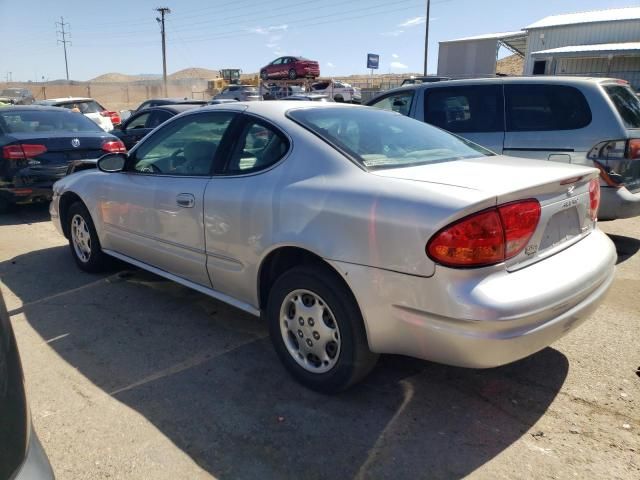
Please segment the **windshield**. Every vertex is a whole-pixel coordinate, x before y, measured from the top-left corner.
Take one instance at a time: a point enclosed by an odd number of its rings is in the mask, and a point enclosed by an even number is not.
[[[492,155],[493,153],[479,146],[424,123],[392,112],[367,108],[352,108],[331,107],[327,108],[312,108],[289,111],[288,116],[324,139],[357,161],[367,169],[372,170],[405,167]]]
[[[640,128],[640,99],[634,94],[630,88],[620,85],[607,85],[603,87],[614,104],[626,127],[629,128]]]
[[[93,122],[82,115],[68,111],[41,110],[17,111],[14,110],[10,111],[0,111],[0,129],[6,133],[57,132],[102,132],[102,129]]]

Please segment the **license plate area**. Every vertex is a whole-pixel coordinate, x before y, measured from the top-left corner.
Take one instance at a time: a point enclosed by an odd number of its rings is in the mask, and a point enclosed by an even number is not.
[[[578,210],[575,205],[566,209],[555,213],[548,221],[538,248],[538,252],[542,253],[548,249],[553,247],[570,239],[581,234],[581,222],[579,221]]]

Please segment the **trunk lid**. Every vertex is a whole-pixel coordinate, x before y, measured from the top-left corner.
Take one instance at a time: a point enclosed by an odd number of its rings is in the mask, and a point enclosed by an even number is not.
[[[373,171],[372,174],[389,177],[465,188],[480,191],[495,197],[495,205],[533,198],[541,204],[541,217],[535,232],[523,251],[506,262],[507,270],[516,270],[547,257],[571,245],[590,233],[596,226],[590,217],[589,181],[599,176],[595,168],[500,156],[493,156],[403,168]],[[452,217],[447,224],[457,219]],[[474,212],[464,212],[462,216]]]

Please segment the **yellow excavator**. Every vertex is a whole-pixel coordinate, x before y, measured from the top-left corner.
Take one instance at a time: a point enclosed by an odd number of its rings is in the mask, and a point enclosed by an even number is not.
[[[209,94],[213,96],[221,92],[223,89],[232,84],[240,84],[257,86],[259,82],[258,76],[254,75],[253,77],[246,75],[242,78],[242,69],[221,69],[219,72],[220,77],[208,81],[207,89]]]

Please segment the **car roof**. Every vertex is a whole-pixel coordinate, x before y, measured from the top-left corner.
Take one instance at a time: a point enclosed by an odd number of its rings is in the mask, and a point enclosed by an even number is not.
[[[327,102],[295,102],[283,100],[274,100],[261,102],[255,101],[241,102],[237,102],[225,104],[208,105],[197,110],[198,113],[209,111],[233,111],[251,113],[268,118],[276,119],[281,118],[288,111],[301,108],[360,108],[369,109],[370,107],[345,103]]]
[[[11,106],[3,107],[0,112],[15,111],[46,111],[67,112],[71,114],[75,113],[67,109],[61,108],[51,105],[17,105]]]
[[[150,107],[146,107],[135,114],[144,112],[146,113],[157,110],[162,111],[169,111],[177,114],[189,110],[197,108],[201,105],[198,104],[169,104],[165,105],[161,105]]]
[[[43,104],[47,104],[51,105],[55,103],[63,103],[80,102],[95,101],[95,99],[86,97],[63,97],[59,98],[54,98],[42,100],[39,100],[38,103]]]
[[[575,86],[582,85],[587,85],[591,86],[600,84],[613,83],[619,83],[618,79],[602,77],[589,77],[551,76],[541,75],[539,76],[524,76],[502,77],[480,78],[450,80],[406,85],[380,92],[368,101],[367,104],[380,97],[398,92],[405,92],[409,90],[423,90],[459,86],[502,84],[538,84],[571,85]]]

